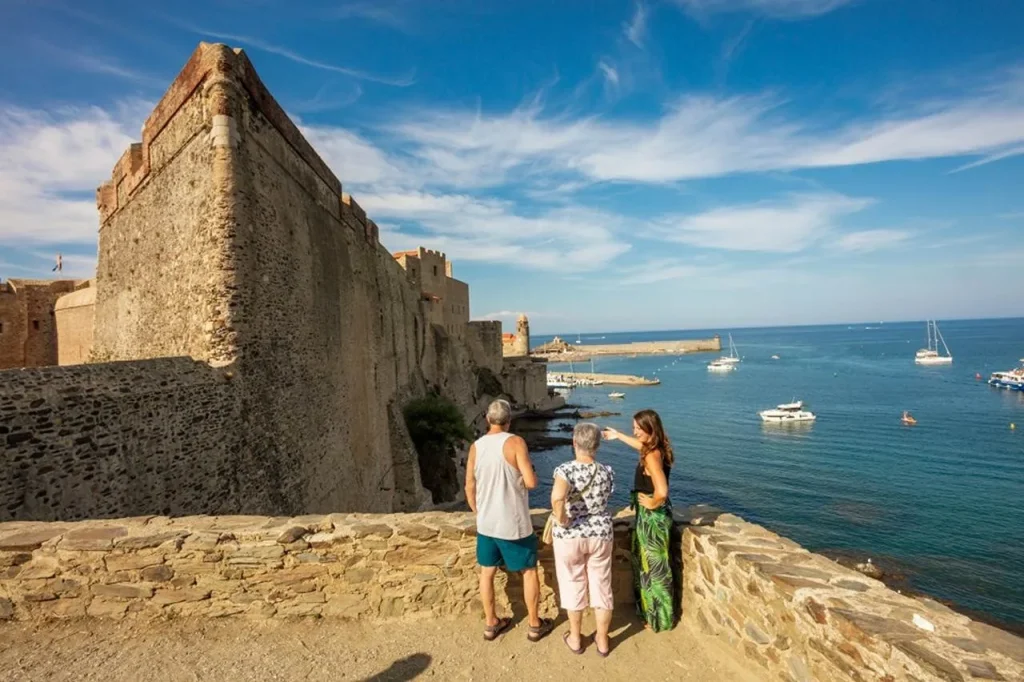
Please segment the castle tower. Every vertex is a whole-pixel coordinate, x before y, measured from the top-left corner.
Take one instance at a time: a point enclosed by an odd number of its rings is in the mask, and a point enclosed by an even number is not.
[[[517,356],[528,356],[530,349],[530,337],[528,317],[522,313],[517,320],[517,328],[514,348]]]

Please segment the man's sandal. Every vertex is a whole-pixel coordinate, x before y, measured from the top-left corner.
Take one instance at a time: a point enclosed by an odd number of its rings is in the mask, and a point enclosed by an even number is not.
[[[499,618],[497,623],[492,626],[485,626],[484,631],[484,639],[487,641],[493,641],[503,632],[509,628],[512,622],[510,618]]]
[[[530,642],[537,642],[539,641],[553,630],[554,626],[554,621],[550,619],[540,619],[540,626],[528,626],[528,638]]]

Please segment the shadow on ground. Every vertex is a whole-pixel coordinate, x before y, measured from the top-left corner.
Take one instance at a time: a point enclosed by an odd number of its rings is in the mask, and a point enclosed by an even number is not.
[[[366,678],[361,682],[406,682],[415,678],[425,671],[431,665],[432,657],[424,653],[416,653],[393,662],[386,670]]]

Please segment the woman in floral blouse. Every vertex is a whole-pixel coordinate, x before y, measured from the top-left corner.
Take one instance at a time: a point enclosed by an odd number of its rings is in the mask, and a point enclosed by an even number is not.
[[[555,468],[552,495],[552,508],[556,523],[552,532],[556,569],[561,605],[568,613],[570,631],[562,638],[573,653],[582,654],[581,626],[582,612],[588,605],[594,610],[597,626],[594,639],[598,654],[603,657],[609,654],[609,634],[613,605],[611,582],[613,547],[613,522],[607,504],[614,490],[614,475],[611,467],[595,462],[595,456],[601,442],[601,431],[594,423],[580,423],[575,427],[573,439],[575,459]]]

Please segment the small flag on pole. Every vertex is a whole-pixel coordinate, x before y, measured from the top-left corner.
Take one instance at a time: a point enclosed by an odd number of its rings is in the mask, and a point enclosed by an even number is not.
[[[62,258],[62,254],[58,253],[56,259],[56,263],[52,270],[52,271],[57,272],[62,272],[63,267]]]

